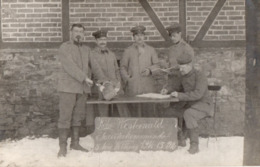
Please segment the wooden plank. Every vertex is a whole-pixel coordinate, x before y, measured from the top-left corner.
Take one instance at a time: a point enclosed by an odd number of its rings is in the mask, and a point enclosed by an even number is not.
[[[259,17],[259,10],[260,8],[258,3],[257,5],[257,0],[246,0],[246,38],[247,42],[246,49],[246,59],[247,57],[246,66],[246,107],[245,116],[244,139],[244,156],[243,165],[248,166],[259,166],[260,164],[260,122],[260,107],[259,103],[260,97],[260,76],[259,78],[260,70],[259,62],[260,56],[259,49],[257,49],[257,42],[260,37],[257,33],[259,27],[260,21],[257,17]]]
[[[38,49],[45,48],[59,48],[62,43],[63,42],[4,42],[4,43],[2,42],[0,46],[0,49],[31,49],[40,48]],[[123,49],[129,47],[134,42],[108,42],[108,47],[111,48],[116,48]],[[168,47],[172,44],[169,42],[164,42],[166,41],[158,42],[160,41],[155,41],[153,42],[147,42],[147,44],[152,46],[156,48],[161,48]],[[85,44],[91,47],[93,47],[97,44],[94,42],[82,42]]]
[[[165,41],[169,41],[171,40],[165,28],[156,14],[151,7],[147,0],[139,0],[140,3],[152,21],[157,29],[158,29],[159,32],[165,40]]]
[[[155,48],[163,48],[171,46],[171,42],[165,41],[147,41],[146,43],[151,46]],[[134,43],[132,42],[108,42],[108,47],[111,48],[123,48],[123,49],[128,47]]]
[[[62,36],[63,42],[70,40],[70,22],[69,17],[70,19],[69,10],[69,0],[62,0]]]
[[[218,2],[217,2],[212,10],[208,16],[206,20],[199,31],[194,40],[195,41],[201,41],[204,37],[212,24],[217,16],[221,9],[224,5],[226,1],[227,0],[218,0]]]
[[[58,48],[61,44],[61,42],[1,42],[0,49],[28,49],[45,48]]]
[[[187,37],[186,36],[186,0],[179,0],[179,24],[181,25],[182,29],[182,37],[186,42]]]
[[[2,12],[1,10],[0,12],[0,48],[2,45]],[[0,1],[0,6],[2,11],[2,5],[1,3],[3,2]]]
[[[0,49],[31,49],[40,48],[38,49],[45,48],[59,48],[59,46],[63,43],[61,42],[1,42]],[[225,47],[245,47],[246,43],[246,41],[242,40],[240,41],[203,41],[196,43],[191,43],[191,46],[201,48],[212,47],[216,48]],[[147,41],[146,43],[151,46],[155,48],[166,48],[170,46],[171,46],[171,42],[163,41]],[[108,42],[108,46],[109,48],[113,48],[124,49],[130,46],[134,42]],[[94,42],[85,42],[83,43],[91,47],[93,47],[97,44]]]
[[[213,47],[216,48],[225,47],[223,48],[234,47],[245,47],[246,45],[246,41],[244,40],[232,40],[228,41],[193,41],[191,42],[191,46],[201,48]]]

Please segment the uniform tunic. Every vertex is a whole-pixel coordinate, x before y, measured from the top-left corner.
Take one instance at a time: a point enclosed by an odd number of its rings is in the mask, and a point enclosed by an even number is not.
[[[176,59],[184,54],[189,54],[194,60],[194,52],[191,46],[188,44],[183,40],[182,39],[179,43],[175,44],[174,44],[168,48],[168,54],[167,54],[170,67],[174,67],[174,70],[173,68],[168,76],[168,79],[166,85],[163,87],[168,90],[169,93],[175,91],[180,92],[184,91],[183,90],[181,83],[181,75],[178,68],[179,68],[179,66]],[[170,107],[167,109],[161,109],[164,110],[163,115],[166,116],[178,117],[181,119],[182,119],[184,110],[183,112],[182,108],[184,107],[185,103],[186,102],[181,102],[177,103],[171,103],[169,106],[169,103],[165,103],[165,107]]]
[[[127,48],[124,53],[120,63],[120,70],[122,78],[125,84],[125,93],[130,96],[133,96],[139,94],[147,93],[156,92],[156,88],[155,81],[152,77],[151,73],[147,76],[142,76],[142,72],[144,72],[148,68],[151,72],[154,68],[158,68],[158,58],[155,49],[150,46],[146,44],[143,44],[143,46],[138,46],[135,42],[134,44]],[[133,105],[129,104],[129,108],[132,113],[133,116],[136,116],[136,111],[139,111],[139,114],[142,113],[142,116],[149,117],[155,116],[155,113],[153,113],[153,105],[149,104],[135,105],[134,103]]]
[[[107,48],[103,51],[98,47],[95,47],[91,53],[91,57],[95,60],[101,69],[103,73],[106,77],[107,79],[115,83],[121,81],[120,73],[115,54]]]
[[[93,72],[97,77],[97,78],[101,80],[106,80],[101,70],[98,66],[95,60],[91,59],[89,55],[91,50],[86,46],[70,41],[69,41],[62,44],[59,50],[59,59],[61,63],[61,69],[59,75],[58,87],[58,91],[60,96],[59,101],[59,107],[60,111],[58,123],[58,128],[70,128],[70,126],[80,126],[84,114],[86,98],[85,93],[90,93],[90,88],[84,81],[88,75],[90,77],[90,67]]]
[[[120,73],[115,54],[107,48],[102,50],[101,51],[100,47],[96,47],[92,50],[91,54],[91,58],[95,60],[101,69],[106,78],[110,81],[116,84],[116,83],[121,82],[121,80]],[[108,112],[109,106],[105,104],[100,104],[96,107],[98,107],[98,111],[100,116],[108,116]],[[120,116],[128,116],[128,111],[129,113],[127,106],[124,104],[117,104],[118,111]],[[94,120],[88,120],[94,123]]]
[[[170,91],[170,92],[175,91],[181,91],[181,75],[178,69],[177,57],[181,56],[184,54],[188,54],[192,56],[194,59],[194,52],[190,45],[185,42],[186,41],[181,40],[178,44],[175,44],[168,48],[168,57],[170,65],[170,67],[174,67],[178,70],[171,70],[171,72],[169,76],[168,83],[166,87],[166,89]]]
[[[144,44],[139,50],[137,44],[134,43],[133,45],[126,49],[121,60],[120,65],[120,70],[123,81],[126,83],[126,94],[131,96],[139,94],[146,93],[155,92],[156,90],[155,85],[155,81],[152,77],[151,75],[147,76],[142,76],[141,74],[145,69],[149,69],[151,70],[158,67],[158,58],[155,49],[150,46],[146,44]]]
[[[188,104],[188,109],[184,111],[184,117],[186,124],[187,128],[192,129],[190,128],[195,128],[198,126],[197,123],[198,120],[201,119],[206,116],[213,116],[213,109],[212,100],[209,94],[208,89],[208,84],[206,76],[200,71],[193,69],[188,74],[183,76],[182,78],[182,82],[181,82],[184,89],[184,93],[178,92],[178,99],[181,101],[186,101]]]
[[[92,92],[89,86],[83,82],[86,78],[87,77],[91,78],[91,72],[93,72],[96,77],[100,79],[105,79],[103,74],[101,70],[95,60],[91,59],[90,54],[90,48],[86,46],[80,44],[78,45],[71,41],[69,41],[62,44],[59,50],[59,58],[62,67],[59,74],[58,89],[59,92],[75,93],[79,93],[82,94],[83,92],[88,93]]]

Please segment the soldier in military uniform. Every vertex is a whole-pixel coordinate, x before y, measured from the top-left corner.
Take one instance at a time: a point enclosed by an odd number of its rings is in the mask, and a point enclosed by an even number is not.
[[[130,96],[138,95],[139,94],[155,92],[156,90],[155,85],[155,81],[152,77],[152,72],[154,68],[158,68],[158,59],[157,54],[154,48],[148,45],[144,41],[146,28],[143,26],[136,26],[131,29],[132,34],[133,32],[134,43],[124,51],[123,56],[120,62],[120,70],[122,78],[125,84],[125,93]],[[148,104],[143,104],[141,108],[142,108],[142,115],[148,117],[153,116],[153,108]],[[136,105],[129,105],[131,109],[137,111]]]
[[[58,88],[59,96],[59,117],[58,121],[59,135],[59,143],[60,149],[58,153],[58,157],[66,156],[67,152],[67,140],[70,128],[72,129],[71,138],[71,143],[70,148],[76,150],[87,152],[88,150],[79,145],[79,129],[85,110],[86,97],[90,92],[90,88],[94,82],[90,78],[90,68],[92,69],[91,71],[95,74],[97,78],[101,80],[106,80],[101,70],[95,60],[90,58],[90,48],[83,45],[81,41],[84,37],[84,32],[85,28],[80,24],[73,24],[71,28],[71,40],[67,42],[63,43],[59,49],[59,59],[61,63],[61,70],[59,74]]]
[[[169,74],[170,75],[169,80],[169,86],[176,91],[180,91],[181,89],[180,77],[180,73],[178,69],[179,68],[176,60],[179,56],[180,57],[185,54],[189,54],[194,60],[194,53],[193,48],[182,39],[182,37],[181,26],[177,23],[175,23],[166,28],[171,39],[173,44],[168,49],[168,58],[170,67]]]
[[[107,47],[107,31],[106,29],[102,29],[97,31],[92,34],[95,37],[97,46],[91,51],[91,57],[96,60],[103,73],[108,80],[109,81],[114,85],[121,84],[121,78],[119,69],[116,57],[114,53]],[[99,114],[102,117],[108,117],[109,115],[109,105],[107,104],[98,104],[97,106]],[[122,117],[127,117],[129,116],[129,112],[126,104],[116,104],[119,114]],[[121,85],[121,89],[118,94],[123,94],[122,86]],[[97,93],[97,91],[98,87],[96,86],[95,88]]]
[[[184,113],[184,118],[189,135],[190,140],[190,144],[189,153],[194,154],[199,152],[199,141],[198,120],[199,120],[207,116],[213,116],[213,109],[212,100],[209,95],[208,88],[208,84],[206,76],[200,71],[194,69],[192,61],[192,54],[184,54],[176,59],[179,66],[181,75],[182,75],[181,80],[181,84],[185,92],[181,92],[173,91],[170,95],[177,98],[181,101],[187,102]]]
[[[194,60],[194,52],[191,46],[185,42],[182,38],[181,27],[178,23],[175,23],[166,28],[171,39],[173,44],[168,48],[167,59],[169,61],[168,76],[168,80],[166,84],[162,90],[161,91],[162,94],[167,94],[168,92],[177,91],[181,92],[182,91],[181,78],[181,74],[179,70],[179,66],[177,62],[177,58],[187,54],[188,55]],[[178,133],[179,142],[179,146],[185,147],[186,145],[185,139],[186,137],[186,129],[182,124],[183,116],[183,112],[184,112],[183,108],[185,104],[185,103],[181,102],[179,103],[172,103],[164,109],[164,116],[170,116],[179,118],[179,126],[183,126],[182,127]]]

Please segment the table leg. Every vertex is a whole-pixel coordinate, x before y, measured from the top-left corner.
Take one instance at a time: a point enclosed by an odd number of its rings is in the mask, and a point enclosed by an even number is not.
[[[142,117],[141,108],[141,104],[137,104],[137,107],[138,117]]]
[[[112,103],[111,106],[111,115],[114,115],[114,107]]]
[[[158,115],[156,115],[156,106],[157,105],[153,104],[153,115],[154,117],[158,117]]]

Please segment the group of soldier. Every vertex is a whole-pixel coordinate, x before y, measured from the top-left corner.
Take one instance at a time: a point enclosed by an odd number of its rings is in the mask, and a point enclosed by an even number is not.
[[[70,148],[76,150],[89,152],[79,144],[79,131],[83,117],[82,116],[85,111],[85,105],[88,98],[91,94],[91,89],[108,81],[115,84],[120,83],[121,87],[119,94],[124,94],[128,96],[134,96],[139,94],[156,92],[154,75],[162,75],[158,69],[165,68],[164,72],[166,71],[168,79],[166,84],[159,92],[162,94],[170,94],[171,96],[179,99],[180,103],[173,103],[162,109],[166,112],[164,116],[173,116],[179,118],[185,122],[178,134],[179,146],[186,146],[186,133],[190,140],[190,144],[189,153],[194,154],[199,152],[199,143],[198,120],[213,114],[212,102],[208,93],[208,89],[207,78],[200,70],[196,70],[193,65],[194,61],[194,50],[182,39],[181,28],[179,24],[176,23],[166,28],[172,41],[172,46],[168,48],[167,56],[168,60],[167,66],[162,67],[159,62],[158,55],[154,48],[145,43],[145,26],[134,26],[130,31],[132,32],[134,41],[132,45],[125,49],[119,64],[115,55],[107,46],[107,30],[103,29],[97,31],[92,34],[96,42],[96,47],[92,49],[82,43],[85,29],[81,24],[73,24],[71,28],[71,40],[62,44],[59,50],[59,57],[62,67],[60,72],[58,85],[59,99],[59,118],[58,122],[59,136],[59,143],[60,149],[58,153],[58,157],[65,157],[67,153],[67,140],[71,128],[71,141]],[[125,117],[133,117],[137,108],[137,104],[127,105],[121,104],[117,104],[117,109],[120,116]],[[152,112],[152,105],[146,104],[141,105],[142,116],[147,117],[153,117]],[[96,106],[100,116],[109,116],[109,106],[105,104],[100,104]],[[86,112],[87,125],[91,126],[94,116],[93,109]]]

